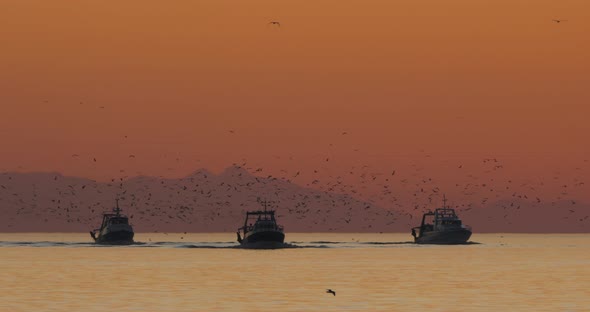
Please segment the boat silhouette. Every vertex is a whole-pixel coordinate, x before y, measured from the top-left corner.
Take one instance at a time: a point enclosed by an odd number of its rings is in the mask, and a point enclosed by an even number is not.
[[[455,212],[455,210],[446,206],[446,196],[443,199],[443,207],[435,209],[435,212],[429,211],[423,215],[421,225],[417,227],[412,228],[412,234],[417,244],[461,244],[466,243],[472,234],[471,227],[462,224],[462,222]]]
[[[264,210],[252,211],[248,211],[243,226],[237,230],[237,240],[242,246],[247,247],[274,248],[283,245],[285,236],[283,227],[277,224],[274,210],[267,210],[268,201],[263,201],[260,203],[264,206]]]
[[[118,204],[119,200],[117,198],[116,202],[116,206],[113,210],[113,213],[104,213],[102,222],[100,228],[90,231],[90,234],[96,243],[101,244],[132,244],[133,242],[134,232],[132,227],[129,223],[128,217],[122,214]]]

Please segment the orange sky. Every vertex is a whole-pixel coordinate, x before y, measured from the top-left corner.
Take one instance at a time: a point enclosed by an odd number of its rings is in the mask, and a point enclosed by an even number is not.
[[[0,170],[54,171],[103,179],[125,170],[130,174],[181,175],[200,167],[218,170],[246,158],[251,165],[291,170],[315,169],[327,156],[335,161],[333,171],[367,162],[388,172],[392,166],[429,153],[437,161],[459,163],[493,155],[538,168],[571,169],[590,157],[590,75],[590,2],[586,0],[519,1],[515,0],[294,1],[124,1],[5,0],[0,3],[0,137]],[[274,19],[283,23],[280,29],[267,24]],[[551,22],[555,17],[569,20],[559,24]]]

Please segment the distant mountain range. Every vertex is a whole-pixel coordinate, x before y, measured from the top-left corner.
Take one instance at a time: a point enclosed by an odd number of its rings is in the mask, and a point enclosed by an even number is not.
[[[276,211],[279,223],[285,226],[286,232],[409,232],[411,227],[419,225],[422,210],[410,207],[381,207],[369,199],[365,201],[347,194],[331,192],[301,186],[281,178],[256,176],[241,167],[233,166],[216,175],[203,168],[181,179],[169,179],[143,176],[111,181],[107,183],[76,177],[69,177],[56,173],[0,173],[0,232],[85,232],[100,226],[102,212],[112,209],[115,204],[115,198],[120,198],[120,206],[129,217],[137,232],[232,232],[242,225],[246,211],[262,209],[259,200],[267,200]],[[588,232],[590,228],[590,205],[565,201],[549,204],[535,204],[527,199],[499,199],[480,206],[461,207],[459,216],[477,232]],[[396,194],[400,198],[404,198],[403,194]]]

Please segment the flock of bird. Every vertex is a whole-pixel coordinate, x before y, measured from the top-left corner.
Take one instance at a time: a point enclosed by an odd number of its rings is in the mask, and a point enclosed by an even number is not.
[[[115,198],[121,198],[124,209],[135,223],[141,224],[144,230],[163,232],[178,229],[185,231],[233,231],[240,223],[246,211],[259,209],[258,198],[266,198],[276,202],[279,221],[286,222],[292,231],[402,231],[415,225],[423,212],[441,206],[443,192],[454,201],[453,207],[460,213],[475,217],[487,216],[484,221],[494,224],[511,225],[521,211],[543,211],[550,209],[549,213],[571,223],[576,222],[585,227],[589,221],[588,211],[576,209],[586,189],[581,167],[575,168],[581,173],[565,180],[557,171],[554,176],[532,180],[513,178],[503,172],[508,165],[498,158],[483,158],[479,164],[446,164],[453,173],[453,183],[428,173],[430,168],[414,163],[384,172],[365,163],[336,171],[330,168],[331,157],[339,158],[334,154],[325,158],[314,169],[278,170],[274,175],[269,169],[251,165],[244,159],[217,175],[202,169],[181,179],[169,179],[162,177],[114,177],[105,183],[79,178],[66,177],[56,174],[4,173],[0,175],[0,205],[11,227],[27,225],[23,220],[29,218],[48,224],[61,220],[72,226],[81,225],[89,229],[99,222],[101,213],[112,206]],[[423,158],[427,161],[432,156],[424,153]],[[139,157],[133,153],[129,158]]]

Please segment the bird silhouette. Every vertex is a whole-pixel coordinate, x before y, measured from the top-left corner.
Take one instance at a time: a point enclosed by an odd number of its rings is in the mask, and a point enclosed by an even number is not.
[[[278,27],[282,27],[281,26],[280,22],[276,21],[272,21],[267,24],[272,25],[277,25]]]
[[[564,22],[569,20],[565,20],[553,19],[552,21],[556,22],[554,23],[559,23]]]
[[[332,296],[336,296],[336,292],[330,289],[328,289],[327,288],[326,293],[330,293],[334,295]]]

